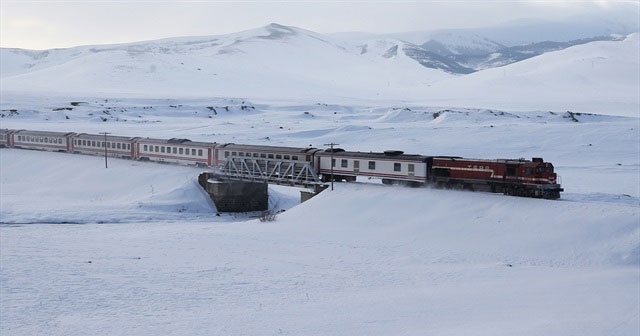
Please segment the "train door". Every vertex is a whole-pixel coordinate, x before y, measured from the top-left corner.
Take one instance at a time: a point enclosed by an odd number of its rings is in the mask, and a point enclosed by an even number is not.
[[[67,152],[72,153],[74,152],[74,138],[72,134],[67,134],[65,137],[66,144],[66,148]]]
[[[353,169],[354,173],[359,173],[359,165],[360,161],[358,160],[354,160],[353,163]]]
[[[518,175],[517,173],[518,171],[518,165],[516,164],[506,164],[505,179],[517,179]]]

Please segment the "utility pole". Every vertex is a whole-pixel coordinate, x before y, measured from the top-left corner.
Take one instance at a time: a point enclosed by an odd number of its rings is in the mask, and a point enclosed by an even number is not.
[[[105,168],[108,168],[107,155],[108,157],[107,146],[107,134],[112,134],[108,132],[102,132],[98,134],[104,134],[104,140],[103,144],[104,150],[105,164]]]
[[[334,184],[333,186],[334,180],[333,170],[334,164],[334,146],[340,145],[332,142],[328,144],[324,144],[324,146],[330,146],[331,150],[330,153],[332,154],[330,155],[331,161],[330,169],[331,179],[331,189],[333,192],[334,188]]]

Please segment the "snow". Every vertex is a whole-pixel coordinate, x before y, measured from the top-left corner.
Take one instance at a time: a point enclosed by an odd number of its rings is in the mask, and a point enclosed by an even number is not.
[[[412,153],[488,158],[542,157],[554,164],[565,190],[556,201],[511,197],[498,194],[381,185],[377,180],[359,179],[357,183],[340,184],[299,205],[300,188],[269,186],[269,208],[279,212],[274,222],[259,222],[257,213],[221,214],[197,182],[198,168],[109,158],[107,169],[102,157],[1,148],[0,156],[0,335],[159,335],[355,335],[639,335],[640,326],[640,121],[636,78],[624,71],[637,69],[637,34],[622,41],[593,43],[538,57],[508,67],[501,94],[479,90],[500,80],[501,68],[454,79],[440,87],[442,97],[405,99],[388,91],[374,99],[361,95],[378,74],[360,63],[362,76],[348,79],[337,92],[320,67],[309,70],[309,77],[294,83],[264,80],[271,74],[289,76],[314,66],[310,60],[256,70],[259,54],[267,64],[286,54],[269,48],[266,41],[287,44],[288,52],[319,42],[313,51],[334,62],[350,51],[349,47],[305,31],[272,26],[217,39],[199,38],[201,50],[211,43],[243,51],[233,55],[245,69],[216,68],[216,73],[232,75],[241,70],[253,77],[209,86],[195,71],[182,74],[184,81],[172,81],[175,74],[158,65],[155,72],[128,82],[123,72],[136,74],[163,59],[175,66],[176,55],[192,38],[157,42],[147,61],[130,56],[119,47],[71,60],[74,66],[39,64],[35,72],[5,74],[3,62],[0,128],[82,132],[283,146],[316,146],[334,141],[347,150],[376,151],[394,149]],[[554,109],[553,85],[563,88],[562,109]],[[381,61],[372,56],[384,50],[369,46],[370,62],[403,62],[402,57]],[[58,77],[62,71],[76,71],[96,82],[94,88],[71,73]],[[344,71],[356,63],[345,62],[327,70],[328,75]],[[128,68],[113,69],[115,56],[129,58]],[[536,104],[516,92],[527,89],[538,93]],[[34,79],[34,87],[14,91],[25,78]],[[399,76],[394,83],[411,82],[416,78]],[[589,94],[594,87],[604,91],[601,96]],[[454,100],[458,90],[470,98]],[[277,95],[292,88],[292,95]],[[95,60],[106,63],[95,69]]]
[[[427,68],[405,55],[402,48],[406,43],[390,37],[367,38],[363,40],[348,40],[301,29],[273,24],[262,28],[228,35],[169,39],[108,46],[89,46],[41,51],[2,49],[0,80],[2,98],[19,94],[57,95],[68,96],[79,94],[86,96],[139,98],[171,98],[238,97],[264,101],[276,98],[281,101],[310,103],[405,104],[409,102],[432,106],[462,107],[528,111],[546,110],[583,112],[637,117],[640,105],[637,94],[640,89],[639,42],[637,32],[617,41],[593,42],[546,54],[521,62],[482,71],[466,76],[457,76],[435,69]],[[482,39],[462,36],[478,43],[486,43]],[[392,54],[387,52],[395,46],[398,50]]]

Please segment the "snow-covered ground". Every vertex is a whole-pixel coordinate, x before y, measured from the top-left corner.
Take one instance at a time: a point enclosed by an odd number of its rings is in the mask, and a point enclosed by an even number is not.
[[[0,148],[0,334],[5,335],[537,335],[638,335],[640,331],[640,131],[637,33],[621,41],[592,43],[537,57],[518,64],[458,78],[417,68],[402,58],[357,60],[349,50],[311,33],[286,35],[286,28],[269,26],[271,39],[233,34],[228,40],[174,41],[90,50],[86,48],[59,51],[86,53],[70,60],[54,53],[59,64],[33,63],[34,69],[1,74],[0,128],[81,132],[297,147],[335,142],[345,149],[365,151],[401,150],[410,153],[488,158],[542,157],[554,164],[565,191],[557,201],[511,197],[498,194],[386,186],[373,179],[338,185],[299,205],[299,188],[269,186],[270,208],[282,211],[273,222],[260,222],[254,214],[217,214],[215,206],[195,181],[201,169],[109,158],[109,169],[101,157]],[[282,57],[306,48],[318,54],[290,65]],[[282,44],[280,32],[294,40],[277,50],[265,47]],[[228,63],[229,59],[239,59],[236,70]],[[320,61],[334,62],[339,64],[328,68]]]
[[[300,188],[270,187],[270,207],[284,210],[274,222],[259,222],[254,214],[216,215],[215,206],[195,182],[200,169],[109,158],[108,170],[101,157],[7,149],[0,149],[0,269],[0,330],[7,335],[163,334],[184,335],[236,334],[409,335],[515,335],[567,334],[584,335],[637,335],[639,328],[640,231],[639,118],[548,112],[519,112],[431,107],[261,103],[230,99],[82,99],[78,107],[57,96],[28,102],[16,95],[11,102],[19,113],[0,119],[2,127],[162,137],[184,137],[195,140],[278,145],[320,145],[334,140],[346,148],[360,150],[402,149],[411,153],[460,155],[486,158],[542,156],[555,164],[566,191],[558,201],[517,198],[496,194],[386,186],[370,181],[336,185],[336,190],[325,192],[298,206]],[[74,109],[52,111],[63,106]]]

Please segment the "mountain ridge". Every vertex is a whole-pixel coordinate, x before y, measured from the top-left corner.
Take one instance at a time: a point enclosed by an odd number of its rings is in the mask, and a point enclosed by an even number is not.
[[[40,51],[17,49],[1,49],[0,91],[5,95],[12,92],[70,93],[96,96],[199,97],[209,96],[330,101],[345,99],[407,101],[418,101],[452,107],[514,108],[502,104],[511,95],[526,96],[515,108],[565,110],[578,109],[582,112],[598,112],[605,108],[606,99],[613,99],[610,104],[620,104],[627,115],[637,107],[638,79],[624,77],[622,83],[611,75],[638,72],[638,35],[598,37],[572,42],[543,42],[521,47],[507,47],[481,38],[482,52],[474,51],[464,56],[461,47],[445,56],[405,40],[378,35],[370,35],[353,40],[277,24],[271,24],[260,28],[220,36],[185,37],[112,45],[88,46]],[[580,98],[580,92],[592,92],[591,83],[598,83],[598,96]],[[553,95],[552,104],[533,96],[536,91]],[[532,59],[540,59],[524,67],[514,66]],[[579,47],[581,58],[575,57],[573,49]],[[545,69],[555,68],[553,74],[545,73]],[[582,58],[595,60],[585,64]],[[627,67],[622,70],[615,62]],[[562,98],[557,93],[566,92]]]

